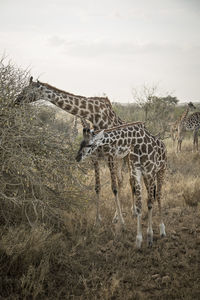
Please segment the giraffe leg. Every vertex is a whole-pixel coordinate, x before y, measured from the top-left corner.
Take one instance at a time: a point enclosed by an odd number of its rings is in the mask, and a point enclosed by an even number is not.
[[[178,138],[177,147],[177,153],[180,152],[181,152],[182,142],[182,138]]]
[[[95,176],[95,184],[96,200],[96,219],[95,224],[98,225],[100,224],[102,220],[99,212],[99,206],[100,190],[101,189],[100,182],[100,176],[99,165],[98,161],[96,161],[94,162]]]
[[[135,208],[135,212],[137,219],[137,229],[136,242],[136,246],[138,249],[141,248],[142,240],[142,235],[141,216],[142,211],[141,186],[141,172],[140,168],[139,168],[132,166],[134,165],[130,166],[130,181],[132,193],[133,200],[134,199],[134,194],[136,199],[134,204]]]
[[[112,157],[109,157],[108,160],[108,164],[110,171],[111,176],[111,180],[112,190],[114,194],[116,207],[117,215],[119,219],[121,228],[123,228],[124,224],[125,224],[122,213],[121,208],[120,201],[118,195],[118,191],[116,181],[116,170],[114,162]],[[115,222],[115,220],[112,221]]]
[[[155,189],[156,191],[155,179],[153,178],[148,178],[144,177],[144,180],[148,195],[147,201],[148,213],[148,219],[147,236],[147,246],[150,247],[153,245],[153,237],[152,220],[152,214],[153,202],[155,198]]]
[[[131,162],[129,156],[128,159],[128,163],[129,177],[130,175],[129,181],[131,189],[132,203],[131,212],[132,210],[132,216],[135,217],[136,217],[135,201],[135,196],[136,192],[135,185],[135,178],[132,171],[132,167]]]
[[[199,128],[198,128],[194,130],[193,139],[193,151],[195,151],[195,146],[196,144],[196,149],[198,152],[198,132]]]
[[[159,227],[160,229],[160,236],[162,237],[166,236],[165,227],[164,223],[163,222],[162,212],[161,203],[161,195],[162,187],[164,179],[164,175],[165,171],[164,169],[162,170],[160,170],[157,174],[157,185],[156,198],[158,202],[159,213],[160,221]]]
[[[135,206],[135,200],[134,196],[136,191],[135,190],[135,185],[134,176],[133,178],[130,174],[130,183],[132,194],[131,192],[132,196],[132,204],[133,202],[132,209],[131,207],[133,217],[137,216],[136,215]]]
[[[122,160],[118,160],[116,163],[115,161],[116,165],[117,176],[118,190],[118,195],[121,202],[122,197],[122,193],[123,181],[122,166]],[[113,219],[113,223],[117,223],[118,221],[118,213],[116,209],[115,214]]]
[[[178,127],[177,138],[178,142],[177,143],[177,153],[180,152],[181,152],[182,142],[184,138],[185,134],[185,130],[181,127]]]

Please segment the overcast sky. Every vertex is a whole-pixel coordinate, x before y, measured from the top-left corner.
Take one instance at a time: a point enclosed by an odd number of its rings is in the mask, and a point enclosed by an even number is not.
[[[194,0],[47,0],[0,0],[0,54],[6,53],[12,61],[22,68],[30,67],[33,76],[43,81],[72,93],[87,96],[102,96],[104,92],[112,101],[133,102],[132,88],[138,89],[145,84],[151,86],[156,84],[164,93],[168,92],[177,97],[181,102],[200,101],[200,0]]]

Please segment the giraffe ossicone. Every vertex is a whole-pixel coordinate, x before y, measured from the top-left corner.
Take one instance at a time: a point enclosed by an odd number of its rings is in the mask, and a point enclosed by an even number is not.
[[[149,133],[142,122],[134,122],[107,129],[103,131],[91,133],[91,132],[87,130],[87,139],[82,141],[81,145],[76,157],[76,161],[80,161],[94,154],[98,155],[101,151],[107,159],[110,166],[112,185],[112,189],[115,196],[115,201],[119,219],[121,225],[124,226],[124,221],[121,209],[116,182],[116,176],[115,167],[113,163],[114,159],[128,155],[129,159],[130,183],[132,192],[132,196],[135,208],[135,212],[137,216],[137,227],[136,246],[140,249],[142,242],[142,230],[141,225],[142,203],[142,186],[141,179],[143,177],[147,192],[148,219],[147,238],[148,246],[151,246],[153,242],[152,215],[152,209],[154,200],[158,201],[159,212],[160,216],[160,232],[161,236],[165,236],[165,227],[162,219],[161,200],[161,193],[167,161],[166,150],[164,143],[158,138]]]

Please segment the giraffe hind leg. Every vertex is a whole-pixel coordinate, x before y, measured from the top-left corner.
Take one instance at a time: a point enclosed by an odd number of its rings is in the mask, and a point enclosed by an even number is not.
[[[148,247],[152,247],[153,243],[153,236],[152,219],[152,213],[153,203],[156,197],[156,190],[155,179],[153,178],[148,178],[144,177],[144,182],[147,190],[148,196],[147,200],[148,212],[148,219],[147,236],[147,245]]]
[[[136,242],[136,246],[139,250],[141,247],[143,238],[142,235],[142,226],[141,222],[142,208],[141,189],[141,178],[142,174],[140,168],[137,168],[133,166],[135,165],[130,166],[130,182],[133,200],[135,195],[135,200],[133,204],[135,208],[135,212],[137,219],[137,229]]]
[[[157,187],[156,198],[158,202],[159,213],[160,221],[159,227],[160,231],[160,236],[162,237],[166,236],[165,227],[163,220],[162,214],[161,199],[161,195],[162,187],[164,179],[164,176],[165,170],[160,170],[157,175]]]
[[[193,151],[195,151],[195,145],[196,147],[197,152],[198,150],[198,132],[199,128],[194,131],[193,140]]]

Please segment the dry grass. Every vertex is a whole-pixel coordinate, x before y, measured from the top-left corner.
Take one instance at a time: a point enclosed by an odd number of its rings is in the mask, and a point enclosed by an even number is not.
[[[192,139],[183,141],[183,152],[177,156],[173,150],[171,141],[166,141],[168,152],[168,168],[163,189],[163,210],[167,236],[164,240],[159,237],[157,210],[156,203],[153,212],[154,245],[150,250],[145,243],[147,226],[145,194],[144,190],[143,221],[144,244],[139,252],[135,247],[136,219],[131,216],[131,198],[128,175],[124,178],[123,203],[126,225],[124,232],[119,234],[112,220],[115,210],[108,169],[102,163],[101,174],[102,182],[101,205],[102,225],[98,227],[94,226],[95,214],[95,194],[92,187],[93,172],[90,166],[78,165],[73,158],[77,149],[76,145],[71,145],[67,136],[61,130],[52,131],[53,122],[41,125],[36,114],[30,121],[30,109],[11,107],[5,110],[5,98],[0,93],[1,107],[1,134],[0,155],[1,163],[0,186],[0,299],[119,299],[200,299],[200,256],[200,207],[199,203],[200,189],[199,171],[200,167],[200,153],[191,153]],[[8,100],[12,102],[12,96]]]
[[[114,201],[110,189],[109,173],[106,167],[102,169],[103,180],[101,212],[103,218],[102,227],[94,227],[95,211],[94,201],[89,200],[87,209],[78,208],[73,212],[65,210],[60,210],[59,217],[63,225],[56,230],[48,223],[38,223],[32,228],[24,224],[14,224],[8,228],[2,227],[0,247],[1,281],[0,295],[5,299],[198,299],[200,295],[199,288],[200,273],[199,268],[200,232],[199,205],[195,204],[195,209],[191,202],[194,196],[196,204],[199,193],[199,181],[198,177],[200,158],[199,153],[192,153],[186,150],[177,157],[171,149],[169,142],[168,149],[169,166],[164,187],[163,202],[163,208],[167,234],[166,238],[160,240],[158,228],[157,209],[156,204],[154,211],[154,244],[152,249],[147,248],[145,241],[140,252],[135,249],[136,220],[132,218],[130,210],[131,204],[128,176],[125,177],[125,189],[123,193],[123,209],[127,214],[125,218],[126,222],[126,230],[121,234],[116,234],[116,228],[111,222],[114,212]],[[144,214],[143,223],[144,241],[146,236],[146,206],[144,200]],[[88,177],[90,182],[92,173],[88,171]],[[90,197],[93,198],[94,192],[90,191]]]

